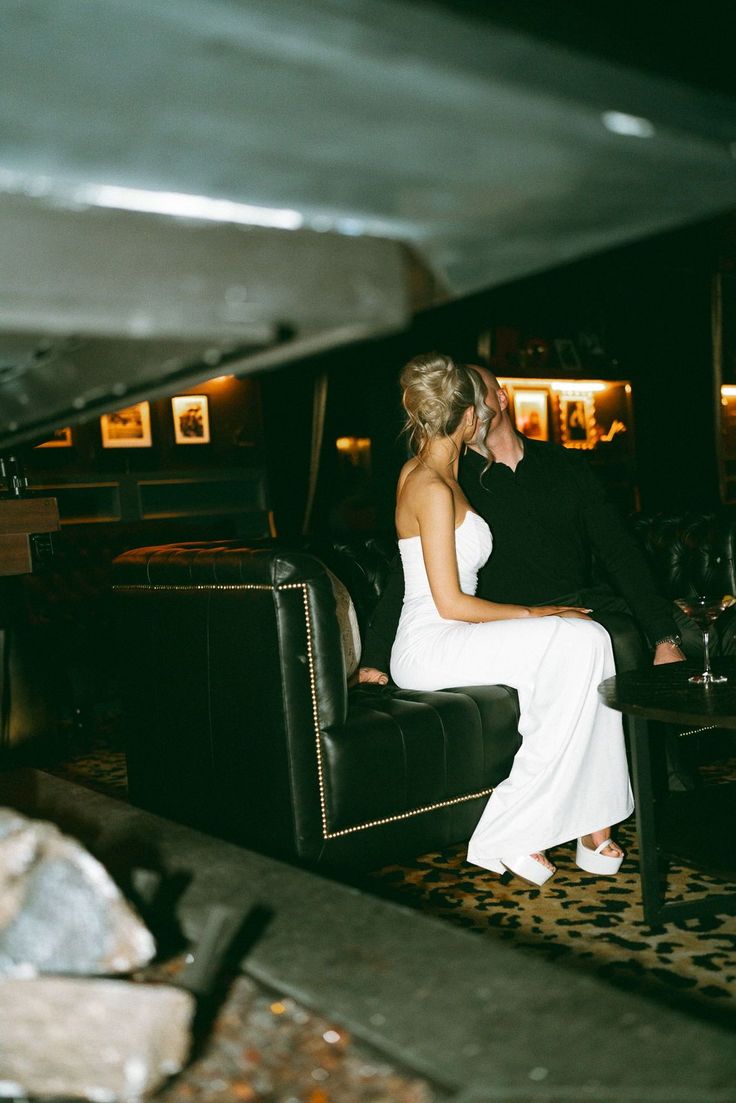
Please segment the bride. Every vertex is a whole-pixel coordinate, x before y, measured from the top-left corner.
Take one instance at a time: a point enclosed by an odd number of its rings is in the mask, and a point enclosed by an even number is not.
[[[529,607],[491,602],[474,596],[478,571],[492,552],[492,535],[487,523],[471,510],[457,480],[460,451],[470,444],[492,462],[484,443],[492,413],[485,404],[485,387],[475,370],[438,353],[417,356],[404,367],[401,377],[407,431],[414,456],[403,466],[397,486],[396,524],[405,579],[404,603],[391,657],[391,676],[401,689],[432,690],[470,684],[506,684],[518,690],[522,743],[508,778],[496,787],[469,842],[468,861],[501,874],[507,870],[533,884],[542,885],[556,872],[544,851],[577,837],[576,864],[590,873],[616,874],[624,854],[611,837],[611,827],[633,811],[620,714],[605,707],[596,695],[599,682],[616,672],[607,631],[587,616],[588,610],[567,606]]]

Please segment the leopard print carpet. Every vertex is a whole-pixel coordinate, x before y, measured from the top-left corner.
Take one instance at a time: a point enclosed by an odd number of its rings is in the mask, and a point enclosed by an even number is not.
[[[431,915],[442,918],[474,932],[508,941],[528,952],[576,969],[583,967],[606,981],[709,1017],[733,1019],[736,1008],[736,917],[723,915],[680,920],[655,929],[644,925],[639,888],[638,861],[633,820],[619,827],[617,837],[627,854],[618,876],[600,878],[586,874],[575,865],[573,844],[556,848],[550,855],[559,872],[540,890],[515,879],[504,885],[499,877],[466,862],[464,845],[425,855],[410,865],[389,866],[373,876],[378,891]],[[714,892],[736,892],[736,884],[676,862],[669,863],[667,900],[680,900]]]
[[[125,752],[117,750],[112,750],[104,743],[95,743],[88,750],[65,761],[45,768],[58,777],[95,790],[111,797],[123,800],[127,800],[127,768]]]

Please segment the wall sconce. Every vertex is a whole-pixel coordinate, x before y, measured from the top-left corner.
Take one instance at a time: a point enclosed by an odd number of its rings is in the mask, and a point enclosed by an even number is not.
[[[371,455],[371,438],[347,437],[336,438],[336,447],[340,456],[356,468],[362,468],[369,472]]]

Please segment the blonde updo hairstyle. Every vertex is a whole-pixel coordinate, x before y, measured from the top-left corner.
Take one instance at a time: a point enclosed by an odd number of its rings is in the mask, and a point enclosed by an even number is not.
[[[400,385],[403,391],[402,402],[407,416],[404,428],[412,452],[420,458],[431,440],[452,434],[458,427],[468,407],[474,407],[478,427],[473,443],[488,460],[489,456],[485,441],[490,415],[485,403],[486,389],[480,376],[473,368],[437,352],[415,356],[404,367],[400,376]]]

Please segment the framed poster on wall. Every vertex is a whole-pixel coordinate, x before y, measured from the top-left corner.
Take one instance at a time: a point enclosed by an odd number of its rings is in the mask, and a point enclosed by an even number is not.
[[[150,447],[152,444],[150,404],[145,401],[102,416],[100,422],[102,443],[104,448],[119,448]]]
[[[172,397],[172,412],[174,427],[175,442],[182,445],[201,444],[210,444],[210,432],[208,400],[206,395],[187,395]]]
[[[514,417],[517,430],[528,438],[545,441],[549,441],[548,396],[548,390],[526,390],[518,389],[514,395]]]

